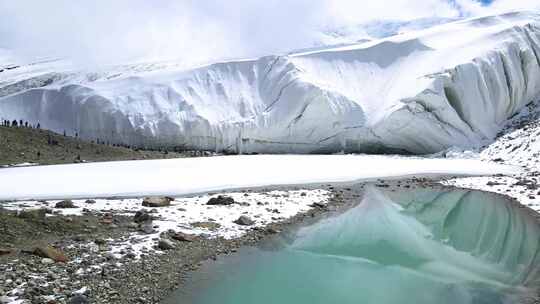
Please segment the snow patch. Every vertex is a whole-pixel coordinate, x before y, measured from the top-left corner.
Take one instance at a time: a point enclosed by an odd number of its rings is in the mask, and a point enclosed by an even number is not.
[[[523,167],[524,169],[520,173],[510,176],[473,177],[453,179],[445,182],[446,184],[451,185],[500,193],[510,196],[516,199],[521,203],[540,213],[540,183],[540,143],[538,140],[540,133],[540,102],[536,102],[529,105],[513,118],[508,121],[499,138],[493,143],[482,149],[477,157],[485,161],[495,161],[499,163]]]
[[[94,197],[102,198],[119,197],[140,197],[152,195],[178,196],[215,191],[263,186],[366,181],[382,178],[396,178],[417,175],[446,176],[461,175],[470,176],[519,173],[519,168],[471,159],[439,159],[414,157],[363,155],[245,155],[241,156],[225,156],[160,160],[129,161],[9,168],[0,170],[0,200],[63,199],[72,199]]]
[[[155,251],[154,247],[161,234],[169,230],[208,237],[222,237],[227,239],[238,238],[254,227],[264,227],[271,223],[281,221],[312,209],[314,204],[323,205],[327,203],[331,193],[327,190],[317,189],[315,190],[274,191],[264,192],[234,192],[224,194],[233,198],[237,202],[231,205],[221,206],[206,205],[209,199],[215,195],[205,195],[176,198],[169,207],[150,208],[141,206],[142,199],[96,199],[94,203],[88,203],[84,200],[75,200],[74,203],[78,208],[64,209],[54,209],[55,214],[61,216],[79,216],[85,212],[98,213],[110,213],[117,215],[133,216],[136,211],[144,210],[150,213],[153,217],[154,232],[147,234],[133,233],[122,240],[112,240],[111,252],[118,255],[129,247],[130,251],[138,255]],[[16,211],[41,208],[53,208],[58,201],[16,201],[3,204],[4,209]],[[243,215],[255,220],[252,226],[242,226],[233,222]],[[203,222],[215,224],[215,228],[202,227],[194,224]],[[98,246],[92,243],[93,249],[99,250]],[[82,275],[88,270],[80,269]],[[90,272],[97,271],[90,268]]]

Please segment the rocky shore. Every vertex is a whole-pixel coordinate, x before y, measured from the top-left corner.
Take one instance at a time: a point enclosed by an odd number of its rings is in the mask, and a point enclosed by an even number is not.
[[[240,216],[194,222],[188,234],[181,223],[174,229],[161,214],[172,212],[168,206],[183,210],[187,207],[173,198],[159,198],[125,200],[126,205],[137,200],[140,210],[127,210],[120,204],[111,204],[111,208],[107,209],[101,205],[105,200],[41,202],[4,202],[0,214],[0,303],[157,303],[182,283],[182,278],[200,266],[201,262],[234,252],[242,246],[255,244],[266,237],[280,232],[293,224],[315,219],[331,211],[339,210],[349,204],[353,204],[360,195],[362,184],[351,188],[350,187],[318,186],[298,188],[294,187],[249,190],[232,193],[214,194],[203,204],[206,209],[227,208],[231,214],[243,209]],[[279,207],[278,201],[303,200],[304,204],[294,210],[287,210],[287,206]],[[228,229],[220,220],[231,221],[238,229]],[[258,215],[248,211],[250,207],[265,212]],[[192,198],[185,198],[187,204],[197,205]]]
[[[252,205],[276,217],[258,216],[246,211],[232,217],[195,222],[188,232],[183,225],[176,226],[183,229],[173,229],[161,218],[167,208],[185,209],[183,202],[197,205],[195,198],[132,199],[139,203],[140,211],[129,210],[130,200],[125,200],[127,210],[115,205],[110,209],[102,208],[103,200],[84,201],[83,204],[101,206],[76,215],[82,202],[60,201],[47,203],[53,207],[37,208],[30,202],[16,202],[20,208],[14,209],[12,203],[4,203],[5,208],[0,211],[0,303],[158,303],[176,289],[180,288],[191,272],[198,269],[204,261],[215,260],[221,256],[236,252],[242,246],[254,245],[276,234],[299,225],[311,223],[331,214],[343,211],[359,203],[365,184],[348,185],[315,185],[299,187],[281,187],[254,189],[199,196],[205,208],[226,208],[234,214],[236,209],[248,208]],[[388,182],[378,181],[375,185],[389,190],[410,189],[417,187],[442,187],[437,180],[414,179]],[[274,197],[277,201],[306,199],[307,209],[297,208],[295,215],[279,217],[279,212],[286,212],[285,207],[267,208],[271,203],[265,201]],[[218,226],[221,220],[230,221],[241,229],[231,231]],[[254,199],[248,203],[241,201],[242,197]],[[538,303],[536,299],[528,299],[526,303]],[[141,248],[140,243],[152,245]]]

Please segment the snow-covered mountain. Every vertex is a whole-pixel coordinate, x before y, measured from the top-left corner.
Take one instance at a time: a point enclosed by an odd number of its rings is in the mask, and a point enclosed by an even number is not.
[[[66,62],[61,73],[45,73],[36,71],[38,65],[24,64],[0,72],[0,118],[28,120],[57,131],[78,132],[81,137],[133,144],[180,146],[190,148],[244,152],[275,152],[282,153],[404,151],[415,153],[436,152],[452,146],[475,146],[492,139],[507,119],[533,100],[540,98],[540,12],[518,12],[454,22],[380,39],[348,45],[249,60],[226,61],[188,70],[182,70],[173,64],[129,65],[96,73],[73,72]]]

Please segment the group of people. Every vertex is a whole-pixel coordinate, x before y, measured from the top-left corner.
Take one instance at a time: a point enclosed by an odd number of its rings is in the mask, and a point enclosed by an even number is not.
[[[146,150],[163,151],[166,155],[170,150],[164,147],[160,148],[156,148],[140,146],[139,147],[121,143],[114,143],[97,138],[95,141],[90,141],[93,143],[117,147],[121,147],[129,149],[140,150]],[[41,129],[41,126],[39,122],[35,125],[23,120],[13,120],[3,119],[1,121],[1,126],[8,127],[15,127],[37,129]],[[51,135],[48,135],[48,145],[57,145],[58,141],[52,138]],[[180,147],[176,147],[171,151],[180,152],[185,150]],[[74,137],[79,139],[79,133],[74,131]],[[63,137],[67,136],[65,129],[63,132]]]
[[[7,120],[2,120],[2,126],[11,127],[18,127],[33,128],[40,129],[41,127],[40,123],[38,123],[35,125],[30,124],[28,121],[18,120],[20,121],[14,120],[13,121]]]

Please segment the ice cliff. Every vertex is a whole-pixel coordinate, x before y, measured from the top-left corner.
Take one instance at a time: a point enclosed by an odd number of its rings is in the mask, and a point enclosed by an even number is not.
[[[21,119],[40,123],[42,127],[72,134],[76,132],[83,138],[138,145],[168,146],[248,153],[255,152],[281,153],[354,152],[391,152],[432,153],[453,146],[472,147],[493,139],[503,122],[531,101],[540,98],[540,12],[518,12],[454,22],[364,43],[280,56],[269,56],[254,60],[223,62],[188,70],[165,69],[119,77],[106,77],[82,80],[78,77],[53,75],[51,80],[40,80],[28,90],[13,90],[21,82],[9,84],[10,92],[0,87],[0,119]]]

